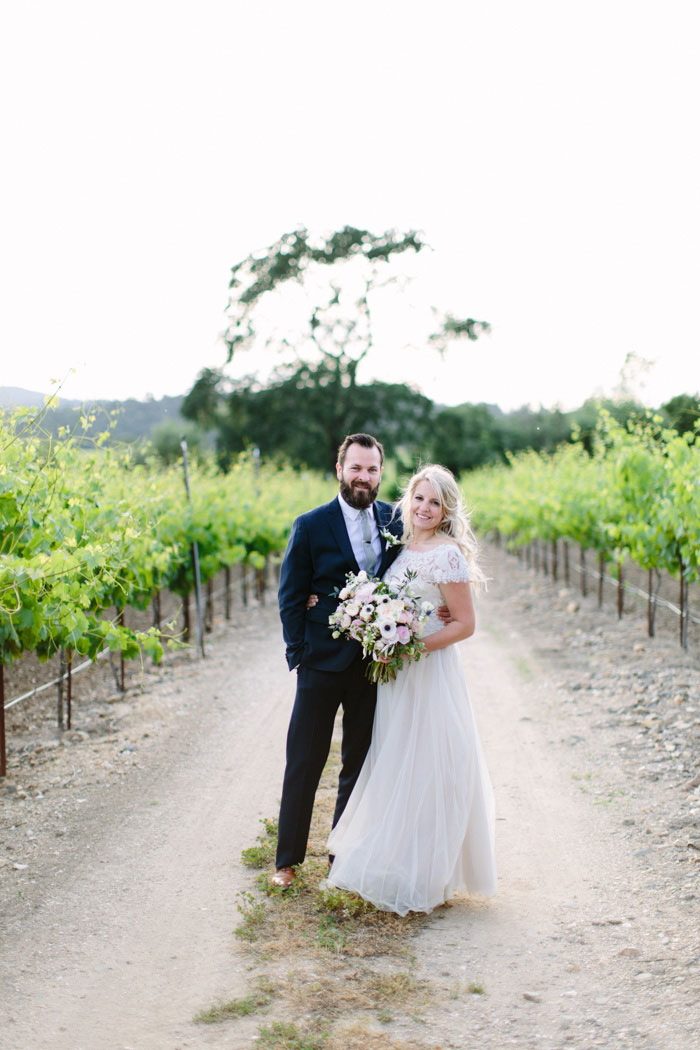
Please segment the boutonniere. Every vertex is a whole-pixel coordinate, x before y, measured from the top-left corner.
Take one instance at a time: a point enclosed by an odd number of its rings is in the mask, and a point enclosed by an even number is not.
[[[396,546],[401,545],[402,542],[400,538],[391,533],[388,529],[385,528],[380,530],[380,535],[384,538],[387,547],[392,547]]]

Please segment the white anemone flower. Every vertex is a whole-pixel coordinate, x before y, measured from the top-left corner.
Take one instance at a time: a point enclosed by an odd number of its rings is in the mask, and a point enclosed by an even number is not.
[[[393,642],[397,637],[397,625],[391,620],[383,620],[380,625],[381,638],[386,642]]]

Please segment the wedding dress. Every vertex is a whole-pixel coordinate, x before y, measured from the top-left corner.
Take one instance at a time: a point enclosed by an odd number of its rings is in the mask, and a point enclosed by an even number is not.
[[[496,891],[493,794],[467,691],[457,646],[452,644],[401,667],[394,682],[379,685],[371,746],[345,811],[329,837],[329,852],[336,855],[327,883],[357,893],[380,908],[404,915],[409,911],[429,912],[460,890],[487,897]],[[417,573],[411,589],[436,607],[444,603],[438,584],[470,579],[466,560],[455,544],[447,543],[423,552],[403,549],[383,579],[395,585],[410,571]],[[425,626],[424,637],[443,626],[434,610]]]

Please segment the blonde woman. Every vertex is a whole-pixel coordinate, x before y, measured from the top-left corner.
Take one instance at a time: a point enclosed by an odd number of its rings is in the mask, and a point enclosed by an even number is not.
[[[436,607],[447,604],[452,618],[446,625],[432,612],[423,637],[426,652],[419,661],[405,664],[394,681],[379,685],[371,746],[345,811],[329,837],[329,852],[335,855],[328,883],[359,894],[379,907],[404,915],[409,911],[430,911],[460,890],[485,897],[496,892],[493,795],[455,643],[472,636],[476,625],[472,589],[485,581],[478,566],[476,545],[454,476],[442,466],[428,465],[412,477],[399,504],[403,523],[403,548],[383,578],[397,584],[409,571],[416,574],[412,588]]]

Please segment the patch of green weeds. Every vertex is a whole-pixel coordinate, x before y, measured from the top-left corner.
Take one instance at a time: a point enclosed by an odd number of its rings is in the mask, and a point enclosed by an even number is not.
[[[234,931],[235,935],[245,941],[253,942],[258,940],[265,925],[267,917],[265,903],[257,899],[253,894],[241,891],[237,895],[239,899],[237,909],[242,917],[242,921]]]
[[[264,833],[256,837],[257,844],[242,850],[241,859],[246,866],[254,868],[262,868],[268,866],[274,861],[276,848],[277,834],[277,821],[266,818],[262,818],[260,822],[264,829]]]
[[[270,838],[276,841],[278,836],[278,820],[273,818],[261,818],[260,823],[263,825],[266,835]]]
[[[328,886],[318,891],[317,902],[318,910],[334,914],[342,918],[355,918],[376,911],[374,905],[355,895],[336,887]]]
[[[275,854],[275,849],[274,844],[262,843],[242,850],[241,855],[242,862],[248,867],[260,869],[266,867],[274,862]]]
[[[321,915],[320,917],[316,941],[319,946],[327,950],[337,954],[341,954],[347,945],[348,937],[348,932],[340,922],[332,915]]]
[[[374,974],[367,980],[367,990],[375,1000],[385,1000],[394,1001],[405,1000],[422,989],[423,985],[410,973],[404,972],[399,972],[388,974]]]
[[[253,868],[262,868],[273,862],[275,854],[274,844],[264,842],[260,844],[252,846],[242,850],[241,855],[242,862],[247,866]]]
[[[390,1011],[386,1009],[383,1009],[378,1012],[377,1018],[380,1023],[384,1024],[388,1024],[393,1022],[394,1018]]]
[[[457,984],[452,987],[448,993],[449,998],[453,1000],[459,999],[464,993],[478,995],[482,995],[486,994],[486,989],[482,982],[478,981],[470,981],[464,986]]]
[[[194,1018],[194,1023],[209,1024],[221,1022],[233,1018],[245,1016],[268,1008],[277,992],[276,986],[265,977],[260,977],[256,982],[256,988],[246,996],[223,1003],[213,1005],[209,1009],[201,1011]]]
[[[301,1032],[294,1023],[276,1022],[269,1027],[264,1027],[259,1030],[259,1034],[254,1046],[266,1050],[323,1050],[327,1040],[327,1033],[319,1033]]]

